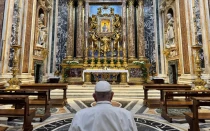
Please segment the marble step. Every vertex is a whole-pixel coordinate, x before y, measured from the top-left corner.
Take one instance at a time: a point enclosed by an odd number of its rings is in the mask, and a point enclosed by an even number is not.
[[[111,89],[113,90],[115,94],[114,97],[116,98],[133,99],[142,99],[144,98],[144,94],[143,87],[140,85],[136,86],[122,87],[116,85]],[[87,87],[83,87],[78,85],[69,85],[67,91],[67,98],[84,98],[92,98],[92,94],[94,91],[94,86]],[[63,90],[52,90],[51,93],[51,97],[54,98],[62,97],[63,95]],[[152,90],[148,92],[148,96],[151,98],[159,98],[160,96],[160,95],[159,91],[155,90]]]

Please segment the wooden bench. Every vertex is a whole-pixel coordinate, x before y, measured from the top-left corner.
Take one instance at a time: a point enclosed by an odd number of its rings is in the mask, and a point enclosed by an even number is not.
[[[6,127],[0,126],[0,131],[6,131],[8,127]]]
[[[200,131],[199,126],[199,120],[201,121],[210,120],[210,112],[200,113],[198,113],[199,106],[210,106],[210,97],[194,97],[192,98],[193,102],[193,112],[191,113],[192,112],[188,113],[184,113],[186,120],[189,124],[190,128],[189,131]]]
[[[163,90],[191,90],[191,86],[186,84],[145,84],[143,85],[144,93],[144,105],[145,105],[150,108],[155,108],[160,106],[160,101],[163,101],[164,96],[163,94]],[[148,91],[150,90],[159,90],[160,92],[160,99],[148,99]]]
[[[210,91],[203,91],[187,90],[165,90],[164,89],[163,94],[165,94],[164,100],[160,103],[160,106],[162,110],[161,112],[161,116],[165,119],[170,122],[172,122],[172,118],[183,118],[183,116],[170,116],[168,113],[168,108],[175,107],[184,107],[188,108],[192,110],[193,103],[191,99],[191,97],[195,97],[197,96],[201,97],[205,97],[210,95]]]
[[[50,110],[51,106],[50,100],[48,98],[48,90],[32,89],[17,89],[19,90],[15,89],[0,89],[0,95],[21,95],[38,96],[43,96],[43,99],[29,99],[29,105],[32,106],[44,106],[45,110],[44,114],[40,115],[35,115],[36,118],[40,118],[40,122],[44,121],[46,119],[51,116]],[[24,106],[20,104],[16,104],[15,107],[15,109],[20,109]]]
[[[0,89],[4,89],[5,87],[3,83],[0,83]]]
[[[24,104],[24,109],[0,109],[0,116],[9,117],[24,117],[23,128],[24,131],[32,131],[33,129],[33,127],[31,123],[34,116],[35,116],[35,111],[37,111],[33,109],[29,109],[29,100],[28,95],[0,95],[0,103],[3,104]]]
[[[32,89],[49,90],[48,95],[49,98],[48,98],[51,102],[52,105],[60,105],[64,106],[67,102],[66,91],[68,86],[67,82],[66,84],[64,83],[45,83],[43,84],[37,83],[33,84],[21,84],[20,87],[22,89]],[[63,91],[63,98],[61,99],[51,99],[50,95],[50,91],[55,89],[62,89]]]

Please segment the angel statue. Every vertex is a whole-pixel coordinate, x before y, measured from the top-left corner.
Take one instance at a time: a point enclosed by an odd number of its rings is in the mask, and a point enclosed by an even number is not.
[[[101,40],[103,44],[103,49],[101,53],[103,53],[103,54],[109,51],[110,51],[110,45],[109,47],[110,41],[110,39],[106,36],[104,36]]]
[[[113,24],[115,28],[120,28],[121,26],[120,17],[117,13],[115,16],[114,23]]]
[[[90,17],[89,21],[90,19],[90,28],[92,29],[96,29],[97,27],[97,17],[94,15],[91,16],[93,17]]]
[[[120,40],[120,33],[117,31],[114,36],[114,45],[113,46],[114,50],[117,50],[118,48],[118,43]]]

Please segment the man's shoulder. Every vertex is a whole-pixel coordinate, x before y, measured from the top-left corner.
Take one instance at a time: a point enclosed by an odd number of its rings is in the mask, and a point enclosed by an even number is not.
[[[131,112],[123,108],[117,107],[113,107],[113,109],[121,113],[122,113],[130,115],[131,113]]]

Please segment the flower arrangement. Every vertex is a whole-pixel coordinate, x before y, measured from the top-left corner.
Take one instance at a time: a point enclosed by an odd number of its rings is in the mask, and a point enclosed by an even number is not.
[[[148,74],[147,72],[146,63],[143,61],[133,61],[132,63],[139,66],[141,71],[142,71],[142,75],[141,75],[144,79],[146,82]]]
[[[70,60],[66,61],[66,65],[67,64],[75,65],[80,63],[77,61],[68,61]]]

